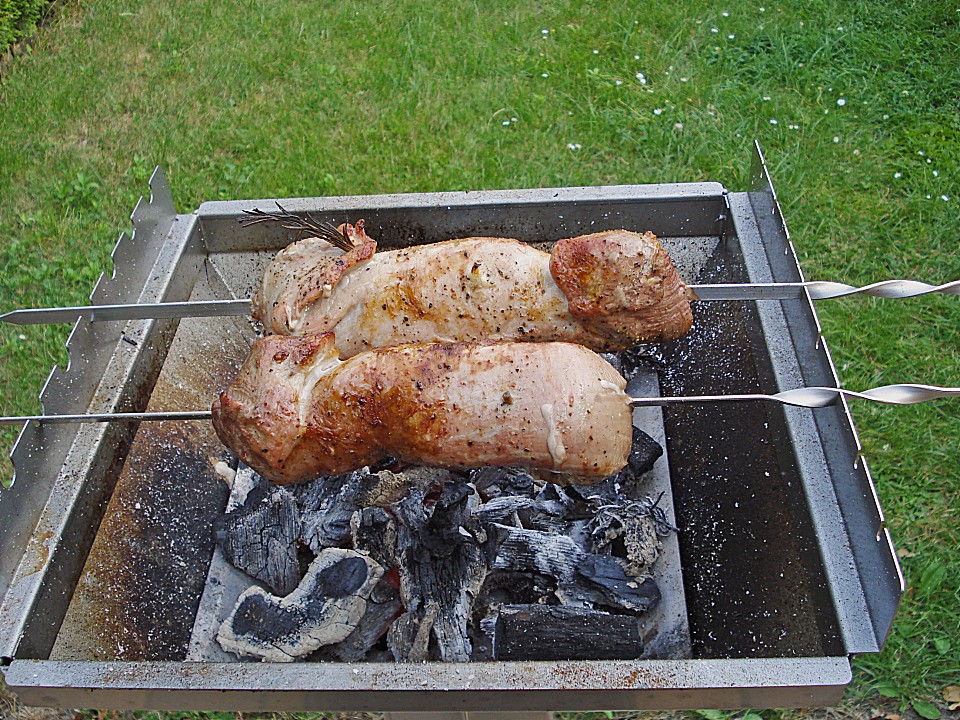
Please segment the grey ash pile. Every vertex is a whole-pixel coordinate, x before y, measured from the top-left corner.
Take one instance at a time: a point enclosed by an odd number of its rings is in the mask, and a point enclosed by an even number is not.
[[[652,571],[661,549],[661,538],[672,530],[656,499],[641,495],[637,489],[663,449],[637,428],[630,463],[622,472],[595,486],[557,486],[518,469],[486,468],[464,473],[392,464],[285,488],[272,485],[250,471],[238,473],[233,498],[241,500],[221,518],[214,532],[226,560],[254,579],[217,631],[219,646],[235,655],[269,660],[416,661],[631,659],[644,654],[643,617],[662,600]]]

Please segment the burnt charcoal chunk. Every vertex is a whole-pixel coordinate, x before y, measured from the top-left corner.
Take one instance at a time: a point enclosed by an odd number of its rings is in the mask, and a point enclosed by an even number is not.
[[[322,646],[343,642],[357,629],[367,611],[367,600],[383,574],[383,568],[368,557],[351,550],[327,549],[317,556],[298,587],[286,597],[277,597],[256,586],[250,588],[241,595],[233,611],[220,628],[216,638],[223,649],[241,656],[249,656],[275,662],[288,662],[312,653]],[[334,579],[338,575],[343,575],[343,580]]]
[[[660,590],[652,577],[634,578],[626,575],[620,564],[613,557],[590,554],[585,556],[577,562],[575,569],[576,575],[580,581],[579,585],[584,588],[588,597],[595,603],[630,611],[643,612],[657,605],[661,598]]]
[[[487,557],[476,534],[483,535],[469,520],[468,500],[474,491],[464,483],[448,482],[438,500],[430,507],[421,489],[415,487],[406,499],[392,506],[396,521],[392,531],[389,522],[384,528],[383,538],[394,538],[394,549],[380,549],[381,553],[394,557],[400,577],[401,597],[409,616],[403,626],[402,639],[395,644],[400,655],[415,656],[426,648],[435,648],[438,658],[444,661],[466,662],[471,658],[471,644],[468,633],[472,599],[477,595],[487,570]],[[383,548],[375,537],[376,517],[371,516],[366,539]],[[414,643],[410,636],[412,626],[417,626],[422,641]],[[424,635],[435,642],[423,640]]]
[[[556,579],[556,599],[566,605],[581,605],[588,603],[631,613],[645,612],[660,601],[660,591],[652,578],[634,578],[627,576],[618,561],[612,557],[587,553],[568,536],[494,524],[490,528],[496,537],[497,550],[492,570],[536,572]]]
[[[636,617],[613,615],[588,609],[533,604],[501,607],[494,627],[493,656],[495,660],[610,660],[639,658],[644,649]]]
[[[340,598],[356,592],[366,582],[368,575],[368,567],[364,559],[360,557],[348,557],[325,568],[318,573],[316,579],[316,591],[319,595],[332,598]]]
[[[361,492],[364,475],[363,471],[357,471],[346,475],[325,477],[294,487],[301,516],[301,537],[314,553],[318,553],[323,549],[329,547],[342,547],[350,541],[350,521],[353,513],[361,507],[357,497]]]
[[[260,479],[239,507],[218,518],[214,524],[214,536],[228,562],[260,581],[277,595],[285,595],[296,589],[301,577],[298,555],[298,538],[300,534],[300,518],[294,496],[282,487],[273,486]]]
[[[537,484],[534,478],[527,470],[518,468],[507,468],[486,466],[470,472],[470,483],[474,485],[482,500],[486,502],[493,498],[507,495],[527,497],[531,498],[535,496]]]
[[[366,657],[378,642],[388,631],[392,623],[402,613],[402,606],[397,589],[382,578],[367,600],[367,610],[354,630],[344,641],[329,646],[323,657],[327,659],[334,659],[344,662],[354,662],[371,658]]]
[[[266,596],[260,595],[252,595],[245,602],[238,606],[233,619],[233,632],[239,635],[248,635],[265,626],[271,627],[274,634],[279,637],[290,637],[305,620],[305,608],[302,606],[283,608]]]
[[[663,448],[651,437],[645,432],[634,426],[633,429],[632,448],[628,458],[628,465],[631,471],[637,476],[641,475],[652,469],[655,463],[663,454]]]

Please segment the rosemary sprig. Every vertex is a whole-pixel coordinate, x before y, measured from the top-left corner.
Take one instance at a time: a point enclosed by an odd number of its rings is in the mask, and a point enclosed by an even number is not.
[[[256,208],[242,211],[252,217],[239,219],[243,228],[266,222],[280,222],[284,228],[297,231],[297,240],[304,236],[317,237],[344,251],[350,251],[355,247],[347,235],[330,222],[317,220],[308,213],[302,217],[289,212],[276,202],[278,211],[267,211]]]

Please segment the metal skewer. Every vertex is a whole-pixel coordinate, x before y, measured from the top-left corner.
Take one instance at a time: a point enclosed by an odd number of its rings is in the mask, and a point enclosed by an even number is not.
[[[803,298],[806,291],[813,300],[837,298],[858,294],[891,299],[901,299],[934,293],[960,295],[960,280],[936,286],[918,281],[895,279],[860,287],[829,281],[814,281],[786,283],[705,284],[688,286],[701,301],[740,300],[786,300]],[[81,316],[91,321],[239,316],[250,314],[251,308],[249,299],[194,301],[163,303],[73,306],[67,307],[19,309],[0,315],[0,321],[21,325],[73,322]]]
[[[814,386],[794,389],[773,394],[744,394],[652,397],[631,397],[628,402],[635,407],[722,402],[772,401],[787,405],[811,408],[827,407],[834,404],[843,396],[896,405],[906,405],[950,397],[960,397],[960,387],[945,387],[917,384],[894,384],[857,392],[840,388]],[[175,412],[109,413],[60,415],[35,415],[0,417],[0,425],[19,424],[32,421],[49,422],[167,421],[172,420],[199,420],[210,419],[212,412],[207,410]]]

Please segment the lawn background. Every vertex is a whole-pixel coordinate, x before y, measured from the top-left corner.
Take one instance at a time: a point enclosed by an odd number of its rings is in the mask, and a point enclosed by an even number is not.
[[[203,200],[656,182],[719,181],[734,191],[747,188],[752,139],[763,145],[807,277],[862,284],[901,276],[940,284],[960,277],[960,3],[899,0],[678,1],[611,2],[491,0],[487,2],[328,1],[102,0],[67,4],[21,56],[4,61],[0,78],[0,308],[83,303],[101,271],[110,269],[109,254],[155,164],[163,165],[179,212],[189,212]],[[960,449],[960,410],[953,401],[896,409],[857,403],[853,409],[910,587],[883,654],[858,659],[851,698],[892,697],[895,707],[933,717],[947,712],[943,688],[960,684]],[[843,382],[853,390],[906,380],[960,386],[960,298],[938,296],[898,302],[856,298],[817,305]],[[0,413],[17,414],[40,410],[35,398],[52,364],[64,361],[65,327],[0,328]],[[8,429],[0,437],[8,447],[15,435]]]

